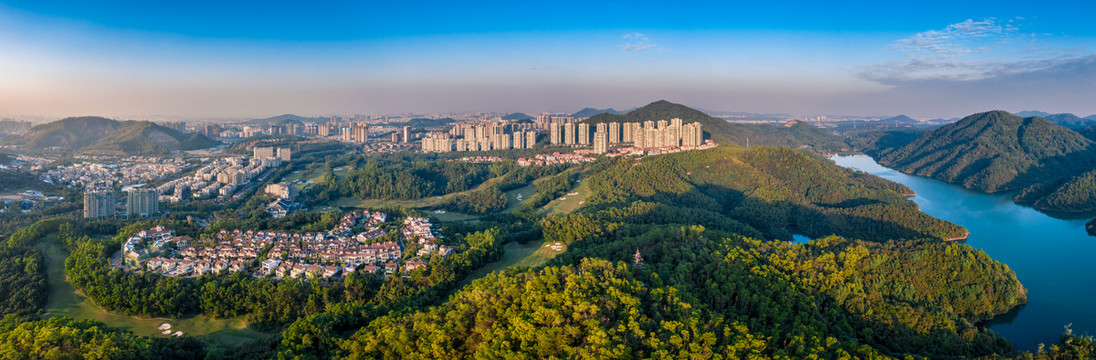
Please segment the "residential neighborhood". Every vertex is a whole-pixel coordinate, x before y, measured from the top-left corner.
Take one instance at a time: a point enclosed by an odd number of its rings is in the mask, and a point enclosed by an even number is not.
[[[452,247],[438,244],[440,238],[429,219],[422,217],[406,217],[396,240],[379,241],[388,233],[382,226],[388,221],[388,215],[383,212],[363,210],[345,214],[337,226],[328,231],[296,233],[274,231],[236,230],[220,230],[213,239],[199,241],[187,236],[176,236],[172,230],[159,226],[136,233],[123,244],[121,255],[123,260],[119,265],[130,271],[149,271],[172,277],[196,277],[208,274],[223,274],[233,272],[246,272],[256,277],[289,278],[315,277],[332,278],[359,271],[392,276],[403,267],[404,273],[428,266],[426,258],[434,254],[444,257],[455,251]],[[405,240],[420,245],[415,258],[404,261]]]

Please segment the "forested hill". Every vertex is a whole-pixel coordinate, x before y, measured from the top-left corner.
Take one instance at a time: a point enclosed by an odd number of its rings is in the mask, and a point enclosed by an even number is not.
[[[732,123],[722,119],[716,118],[698,110],[664,100],[660,100],[622,115],[617,115],[606,113],[595,115],[581,122],[593,124],[604,122],[637,122],[667,120],[680,117],[684,123],[700,122],[708,139],[722,144],[787,146],[794,148],[810,148],[823,153],[845,152],[849,150],[841,138],[823,129],[801,122],[797,122],[791,126],[777,126],[762,124],[748,124]]]
[[[27,148],[37,150],[56,148],[86,153],[120,155],[156,155],[165,154],[178,150],[190,150],[208,148],[220,144],[201,134],[186,134],[146,121],[118,121],[100,117],[74,117],[32,127],[20,140]]]
[[[572,114],[571,116],[577,118],[584,118],[589,117],[600,114],[605,113],[617,115],[622,115],[626,112],[616,110],[612,108],[602,109],[598,109],[586,107],[579,111]]]
[[[666,155],[636,163],[627,159],[610,162],[586,180],[591,191],[585,207],[577,212],[605,221],[614,221],[625,215],[607,209],[626,209],[624,213],[641,219],[641,223],[666,223],[695,224],[745,235],[790,240],[793,232],[815,238],[834,234],[857,239],[880,241],[891,239],[957,239],[966,237],[966,230],[954,224],[928,216],[906,197],[913,194],[909,188],[871,175],[842,168],[824,158],[783,147],[752,147],[722,146],[715,149]]]
[[[943,126],[925,134],[898,149],[878,151],[875,155],[880,163],[907,173],[935,178],[985,192],[1024,190],[1016,197],[1018,201],[1032,203],[1037,207],[1049,210],[1080,211],[1096,209],[1096,174],[1086,174],[1096,162],[1096,144],[1075,131],[1056,125],[1041,117],[1022,118],[1004,111],[990,111],[969,116],[955,123]]]

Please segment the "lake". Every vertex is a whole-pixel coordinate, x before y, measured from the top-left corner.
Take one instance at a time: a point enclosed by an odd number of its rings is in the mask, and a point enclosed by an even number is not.
[[[989,328],[1010,341],[1020,350],[1035,350],[1040,343],[1057,344],[1059,336],[1069,323],[1076,334],[1096,333],[1096,264],[1091,263],[1096,255],[1096,237],[1089,236],[1085,230],[1085,219],[1059,219],[1013,202],[1010,194],[985,194],[933,179],[909,175],[881,166],[867,155],[831,157],[838,165],[861,170],[907,186],[918,194],[911,198],[926,214],[961,225],[971,232],[965,243],[982,250],[994,259],[1008,265],[1028,291],[1028,304],[986,323]]]

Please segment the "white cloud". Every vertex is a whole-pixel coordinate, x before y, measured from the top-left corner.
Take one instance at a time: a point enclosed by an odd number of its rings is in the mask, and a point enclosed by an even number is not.
[[[629,33],[626,33],[622,38],[629,41],[617,46],[624,52],[638,52],[657,47],[657,45],[650,42],[650,39],[644,34],[636,32]]]
[[[990,18],[979,21],[969,19],[960,23],[952,24],[941,30],[931,30],[919,33],[907,38],[896,41],[892,47],[896,51],[915,55],[945,57],[961,54],[971,53],[979,50],[976,45],[986,39],[991,39],[995,42],[1007,41],[1009,33],[1019,30],[1015,26],[1000,26],[995,19]]]
[[[626,33],[622,38],[625,39],[634,39],[640,41],[649,41],[649,40],[646,35],[636,32]]]
[[[972,19],[949,25],[942,29],[924,31],[894,42],[890,48],[898,55],[902,55],[904,59],[896,59],[862,68],[858,74],[862,78],[886,84],[895,84],[908,81],[933,80],[970,81],[1043,70],[1086,55],[1068,52],[1041,42],[1040,38],[1049,35],[1021,32],[1021,17],[1016,17],[1003,23],[991,17],[978,21]]]

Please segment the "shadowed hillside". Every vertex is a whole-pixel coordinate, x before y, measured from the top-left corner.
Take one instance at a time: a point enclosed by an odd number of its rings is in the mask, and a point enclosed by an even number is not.
[[[93,154],[116,155],[151,155],[166,154],[172,151],[203,149],[220,144],[204,135],[196,133],[188,135],[147,121],[119,121],[98,117],[74,117],[36,126],[22,136],[22,143],[29,149],[40,150],[53,148]]]

